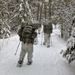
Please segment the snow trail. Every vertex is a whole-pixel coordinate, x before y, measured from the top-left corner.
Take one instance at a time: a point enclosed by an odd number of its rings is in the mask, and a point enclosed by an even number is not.
[[[41,45],[41,35],[38,35],[38,41],[39,41],[37,45],[34,45],[33,61],[33,64],[29,66],[27,64],[27,54],[24,60],[23,66],[20,68],[16,67],[18,59],[19,59],[19,55],[21,50],[20,51],[21,46],[21,44],[19,48],[16,56],[14,55],[19,42],[19,37],[17,35],[13,37],[11,37],[8,41],[8,45],[5,41],[4,43],[5,43],[2,50],[0,52],[0,75],[75,75],[75,61],[74,61],[70,64],[67,63],[65,59],[64,60],[60,54],[61,49],[66,49],[66,43],[57,35],[53,32],[52,35],[52,46],[49,48],[45,47],[47,46]],[[56,33],[56,30],[55,31]]]

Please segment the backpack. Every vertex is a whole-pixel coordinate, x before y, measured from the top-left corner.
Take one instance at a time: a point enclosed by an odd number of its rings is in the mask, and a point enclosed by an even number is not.
[[[45,22],[44,27],[44,32],[47,33],[52,33],[52,29],[53,29],[52,25],[49,24],[51,23],[47,23],[47,25]]]
[[[32,27],[33,26],[25,26],[25,27],[19,30],[18,34],[21,34],[19,35],[20,37],[20,41],[24,42],[25,44],[25,42],[28,43],[34,43],[34,39],[37,35],[37,34]]]
[[[44,25],[44,29],[46,30],[50,30],[50,29],[49,25]]]
[[[31,26],[28,26],[24,27],[24,28],[22,32],[22,37],[25,38],[30,38],[32,34],[33,30]]]

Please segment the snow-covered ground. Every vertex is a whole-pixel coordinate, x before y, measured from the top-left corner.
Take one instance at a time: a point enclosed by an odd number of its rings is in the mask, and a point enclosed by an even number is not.
[[[62,55],[60,55],[61,48],[62,49],[66,49],[66,42],[59,36],[58,35],[60,31],[58,29],[54,29],[52,34],[51,36],[52,46],[49,48],[45,47],[47,46],[41,45],[42,40],[41,42],[42,35],[41,37],[41,33],[39,36],[38,34],[38,44],[36,45],[34,45],[33,61],[33,64],[29,66],[27,64],[27,58],[25,57],[24,63],[22,67],[20,68],[16,67],[18,59],[19,59],[19,55],[21,50],[20,51],[21,45],[20,43],[20,45],[16,56],[15,53],[19,42],[19,38],[18,35],[14,35],[14,36],[8,39],[4,40],[0,40],[0,49],[1,47],[0,56],[0,75],[75,75],[75,61],[74,61],[70,64],[68,64],[66,60],[63,57],[62,59]]]

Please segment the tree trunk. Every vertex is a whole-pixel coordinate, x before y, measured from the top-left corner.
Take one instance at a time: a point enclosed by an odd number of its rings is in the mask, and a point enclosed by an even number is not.
[[[51,20],[51,0],[49,0],[49,20]]]

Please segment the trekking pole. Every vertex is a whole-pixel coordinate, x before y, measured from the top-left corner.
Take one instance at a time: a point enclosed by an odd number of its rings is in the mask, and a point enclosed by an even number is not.
[[[19,43],[16,50],[15,55],[16,55],[19,47],[20,45],[20,41]]]
[[[52,37],[50,37],[50,43],[52,47]]]
[[[42,32],[41,39],[41,46],[43,42],[43,26],[42,24],[41,34]]]

